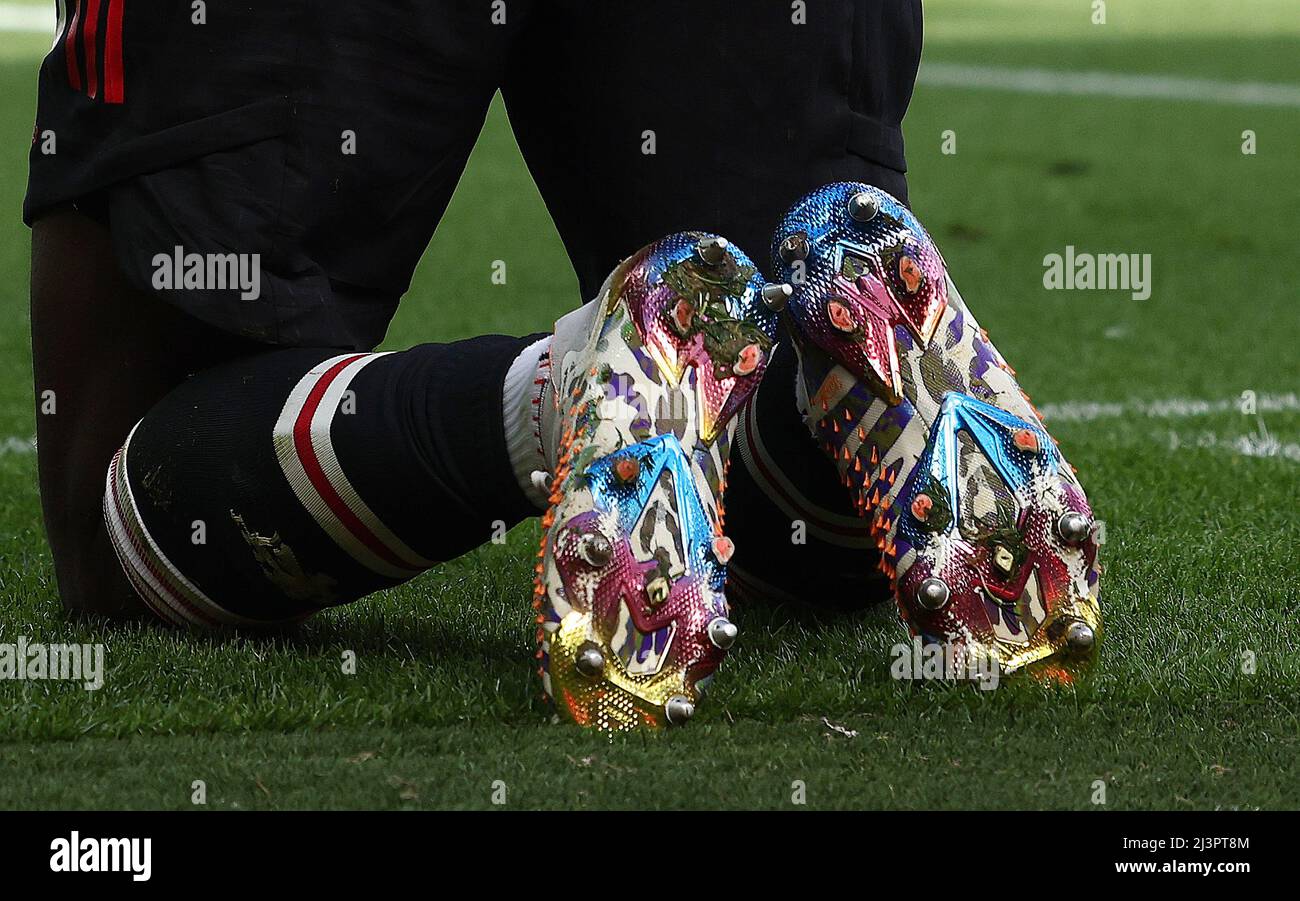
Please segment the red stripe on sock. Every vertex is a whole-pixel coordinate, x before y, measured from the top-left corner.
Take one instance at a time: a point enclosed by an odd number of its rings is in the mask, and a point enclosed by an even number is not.
[[[104,64],[104,86],[103,99],[105,103],[118,104],[124,103],[124,75],[122,38],[123,34],[123,12],[124,0],[109,0],[105,37]]]
[[[316,491],[332,512],[357,539],[382,560],[397,568],[411,570],[413,574],[423,571],[424,567],[414,565],[400,558],[358,518],[333,488],[318,459],[311,440],[311,424],[325,392],[342,370],[365,355],[357,354],[340,361],[322,374],[309,393],[294,424],[293,433],[294,446],[304,470]]]
[[[87,92],[91,98],[97,97],[99,89],[97,55],[97,44],[100,0],[87,0],[87,12],[85,25],[82,36],[86,66]]]
[[[197,620],[210,627],[219,626],[219,622],[187,600],[184,596],[184,591],[176,583],[172,576],[160,562],[155,559],[151,549],[133,533],[130,526],[132,521],[127,515],[126,503],[122,497],[118,485],[118,470],[122,452],[118,451],[111,464],[113,474],[112,485],[112,499],[118,519],[122,522],[127,541],[134,550],[140,563],[171,596],[171,599],[178,603]],[[123,472],[121,479],[127,478]]]
[[[80,71],[77,56],[77,32],[79,27],[81,11],[81,0],[76,0],[76,6],[71,20],[68,25],[64,45],[69,84],[75,90],[80,91],[82,87]]]

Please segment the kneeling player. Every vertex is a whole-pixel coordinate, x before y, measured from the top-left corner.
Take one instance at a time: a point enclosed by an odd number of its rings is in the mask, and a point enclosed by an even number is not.
[[[201,15],[187,2],[63,4],[56,44],[43,65],[25,218],[33,227],[32,318],[42,504],[62,601],[71,610],[130,617],[151,608],[170,621],[192,624],[280,622],[402,580],[552,503],[536,597],[544,674],[567,714],[604,725],[683,719],[736,629],[722,611],[720,564],[731,554],[718,506],[730,420],[773,355],[771,325],[746,258],[695,235],[659,245],[609,283],[640,285],[611,293],[599,287],[622,255],[663,235],[703,226],[760,248],[788,199],[832,178],[861,178],[905,194],[900,126],[919,56],[919,4],[835,2],[817,15],[794,17],[780,6],[739,18],[724,4],[666,2],[636,10],[582,2],[307,4],[247,4]],[[584,298],[601,298],[560,330],[572,336],[569,372],[542,336],[494,336],[373,355],[455,185],[496,90],[573,261]],[[256,290],[157,273],[154,261],[181,258],[255,266]],[[590,397],[603,392],[614,425],[587,432]],[[615,482],[587,483],[584,468],[606,457]],[[549,364],[562,380],[539,407]],[[780,403],[784,430],[800,428],[792,408]],[[600,632],[589,644],[574,617]],[[747,555],[769,557],[757,537]]]
[[[195,22],[186,3],[144,10],[112,0],[66,18],[44,69],[26,217],[34,226],[32,322],[37,389],[59,412],[38,418],[42,499],[62,597],[69,608],[117,615],[148,608],[172,623],[204,627],[280,624],[402,581],[547,507],[534,602],[543,682],[568,717],[609,730],[684,720],[737,632],[721,589],[729,559],[758,591],[860,597],[882,588],[868,577],[878,557],[843,549],[880,543],[887,577],[939,570],[942,559],[899,558],[896,523],[859,521],[833,479],[838,466],[861,513],[887,509],[925,452],[922,440],[881,431],[871,446],[902,461],[879,473],[863,442],[839,446],[840,423],[808,419],[833,452],[827,462],[806,441],[789,389],[815,393],[828,355],[891,405],[899,398],[807,323],[831,296],[761,281],[748,257],[711,233],[678,233],[649,245],[602,278],[630,248],[684,227],[707,226],[761,247],[785,203],[823,182],[854,178],[905,196],[900,128],[919,49],[919,12],[911,3],[812,19],[795,32],[784,10],[739,20],[720,9],[662,3],[634,23],[597,5],[513,3],[508,22],[466,2],[348,6],[258,5]],[[448,199],[497,85],[591,303],[560,321],[554,336],[488,337],[372,354]],[[982,540],[970,567],[944,584],[963,623],[982,597],[969,577],[994,556],[1005,606],[1021,602],[1042,559]],[[155,277],[155,260],[194,257],[256,266],[257,290]],[[745,532],[739,548],[723,531],[722,505],[732,424],[771,364],[772,376],[746,414],[728,528]],[[904,366],[901,395],[920,411],[915,426],[974,421],[930,410]],[[824,245],[810,237],[809,272],[840,265],[841,236]],[[835,327],[855,341],[879,341],[845,301]],[[647,75],[643,60],[672,51],[678,91]],[[775,312],[794,294],[788,320],[801,361],[777,344]],[[933,581],[900,586],[900,599],[947,607]],[[811,541],[792,545],[789,519],[807,517]],[[741,101],[762,83],[765,118]],[[586,52],[619,38],[618,61]],[[1058,517],[1055,528],[1077,547],[1085,537]],[[887,501],[860,489],[869,467]],[[720,34],[747,52],[714,54]],[[59,153],[45,155],[42,136],[55,135]]]

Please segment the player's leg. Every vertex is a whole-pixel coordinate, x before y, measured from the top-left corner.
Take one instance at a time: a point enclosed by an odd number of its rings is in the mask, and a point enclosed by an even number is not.
[[[151,609],[172,623],[203,628],[283,623],[408,580],[434,564],[466,552],[538,511],[516,482],[506,448],[502,393],[508,367],[535,340],[488,336],[447,344],[430,344],[388,354],[306,349],[274,350],[206,370],[171,391],[135,426],[108,468],[103,515],[122,566]]]
[[[70,17],[41,70],[37,126],[24,218],[34,225],[33,315],[37,392],[52,391],[57,414],[39,419],[43,497],[64,601],[70,607],[109,611],[133,608],[113,570],[98,517],[106,463],[136,420],[188,375],[263,343],[366,349],[378,343],[454,185],[480,126],[516,25],[496,27],[487,11],[452,2],[374,7],[288,3],[248,5],[199,22],[186,2],[103,5],[111,28],[89,29],[83,17]],[[93,209],[98,226],[66,209],[75,202]],[[511,6],[517,22],[529,4]]]
[[[626,248],[683,227],[715,230],[745,247],[765,245],[790,202],[825,182],[850,179],[878,185],[906,199],[901,124],[920,56],[920,2],[844,0],[809,5],[802,15],[787,4],[758,4],[738,15],[733,3],[672,1],[630,6],[558,0],[526,28],[503,90],[517,137],[571,256],[586,297]],[[750,413],[740,418],[729,498],[737,550],[730,573],[736,587],[804,595],[820,603],[887,597],[873,570],[844,549],[875,553],[871,537],[838,486],[833,467],[818,454],[793,406],[794,362],[789,342],[781,342]]]
[[[44,519],[60,595],[67,610],[126,617],[145,610],[121,573],[104,528],[101,506],[104,470],[128,429],[158,400],[190,372],[248,351],[254,344],[202,324],[125,281],[115,261],[107,230],[90,216],[69,207],[43,215],[33,226],[31,310],[39,479]]]
[[[809,5],[805,17],[793,13],[789,4],[752,4],[740,13],[735,4],[716,0],[666,0],[651,4],[595,4],[580,0],[553,0],[544,15],[525,23],[502,89],[517,138],[577,271],[583,297],[590,297],[627,250],[683,228],[706,228],[724,234],[739,247],[766,246],[782,214],[794,200],[826,182],[850,178],[877,183],[897,196],[906,195],[901,128],[920,54],[920,4],[915,0],[839,0]]]
[[[491,336],[385,354],[280,349],[204,371],[171,392],[136,426],[109,468],[103,514],[124,569],[148,605],[169,622],[203,628],[278,624],[407,580],[435,563],[464,552],[547,506],[535,595],[543,681],[564,714],[580,723],[613,730],[684,721],[735,635],[721,587],[732,544],[723,533],[722,495],[733,419],[765,372],[777,320],[767,305],[781,289],[763,286],[748,259],[721,239],[697,233],[671,236],[636,253],[612,274],[596,300],[557,322],[556,334],[519,339]]]

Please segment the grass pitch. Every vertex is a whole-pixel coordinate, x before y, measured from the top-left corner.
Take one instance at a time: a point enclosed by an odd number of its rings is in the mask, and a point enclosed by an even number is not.
[[[295,639],[208,641],[144,627],[109,631],[62,620],[38,517],[26,292],[29,238],[18,220],[34,106],[35,66],[48,41],[5,35],[0,60],[0,275],[0,641],[106,642],[106,686],[94,693],[65,682],[0,682],[0,807],[191,808],[195,779],[205,782],[208,808],[488,808],[503,795],[507,807],[793,807],[801,788],[807,807],[1263,808],[1300,806],[1300,665],[1295,585],[1300,534],[1300,356],[1297,352],[1298,109],[919,86],[906,124],[913,205],[942,248],[966,300],[1016,369],[1082,476],[1107,531],[1104,652],[1094,675],[1064,689],[1013,677],[993,694],[891,681],[888,648],[906,635],[890,608],[840,615],[809,608],[753,607],[735,611],[744,636],[694,722],[684,731],[610,739],[550,723],[532,668],[528,597],[536,524],[400,588],[318,617]],[[938,0],[927,3],[926,61],[1260,81],[1295,81],[1300,15],[1289,1],[1112,3],[1107,25],[1091,25],[1088,4]],[[389,336],[388,346],[543,328],[577,301],[576,282],[498,106]],[[1153,296],[1140,302],[1121,292],[1044,291],[1043,256],[1065,249],[1152,254]],[[509,261],[509,284],[490,284],[492,260]],[[1253,391],[1259,413],[1243,415],[1236,399]],[[1244,130],[1257,134],[1257,154],[1241,153]],[[344,652],[356,652],[357,674],[342,673]],[[956,154],[941,152],[945,131],[956,134]],[[495,301],[435,304],[436,295]]]

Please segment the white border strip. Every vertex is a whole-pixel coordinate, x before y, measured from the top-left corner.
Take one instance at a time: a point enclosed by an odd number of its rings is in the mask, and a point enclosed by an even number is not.
[[[48,5],[35,6],[15,3],[0,3],[0,32],[54,34],[59,25],[60,15]],[[56,5],[61,11],[63,6],[61,2]]]
[[[393,579],[407,580],[434,564],[416,554],[393,534],[365,503],[346,477],[333,449],[330,433],[333,418],[350,383],[362,369],[387,353],[363,354],[346,353],[325,359],[302,377],[289,396],[274,427],[273,440],[282,470],[299,501],[335,543],[357,562],[374,572]],[[381,558],[354,535],[317,491],[301,462],[294,443],[294,427],[312,391],[322,376],[340,362],[351,357],[358,357],[337,373],[324,393],[311,421],[310,429],[312,446],[331,486],[355,516],[396,556],[409,565],[399,568]]]
[[[934,62],[922,63],[917,80],[919,84],[940,87],[999,90],[1019,93],[1203,102],[1245,106],[1272,106],[1300,108],[1300,85],[1283,83],[1237,82],[1175,76],[1094,71],[1061,71],[1033,68],[1022,69]]]

